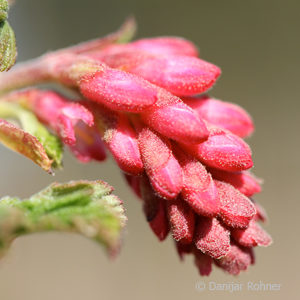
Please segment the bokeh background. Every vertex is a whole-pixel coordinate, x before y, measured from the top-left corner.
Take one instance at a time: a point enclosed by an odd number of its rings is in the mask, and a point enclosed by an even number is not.
[[[122,252],[115,262],[109,261],[102,249],[95,244],[76,235],[50,233],[27,236],[16,241],[8,255],[0,260],[0,300],[25,300],[140,299],[193,299],[221,297],[229,299],[281,299],[284,295],[294,300],[299,293],[299,184],[300,154],[299,56],[300,2],[288,0],[216,1],[145,0],[84,0],[17,0],[10,13],[10,21],[16,33],[20,61],[35,57],[51,50],[103,35],[116,29],[128,15],[135,14],[139,24],[138,37],[162,35],[178,35],[190,39],[199,45],[202,57],[220,66],[224,72],[211,94],[222,99],[238,103],[249,111],[255,120],[256,132],[249,142],[253,150],[255,163],[254,172],[265,180],[263,193],[255,198],[267,209],[270,221],[265,227],[274,237],[274,244],[266,249],[257,249],[257,264],[238,277],[232,277],[216,269],[209,278],[200,278],[190,257],[181,264],[170,239],[163,243],[158,242],[148,227],[142,214],[140,203],[126,186],[115,164],[110,160],[102,164],[79,165],[69,154],[65,154],[64,169],[53,178],[24,158],[0,146],[0,194],[24,197],[34,193],[55,180],[61,182],[79,178],[94,179],[101,178],[116,187],[116,193],[124,200],[129,220],[125,234]],[[243,292],[197,291],[194,286],[198,281],[224,283],[233,282],[247,285],[248,281],[281,284],[281,291],[258,292],[248,291],[244,285]]]

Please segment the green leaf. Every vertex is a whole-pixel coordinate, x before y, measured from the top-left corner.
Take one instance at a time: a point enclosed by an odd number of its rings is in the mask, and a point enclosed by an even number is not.
[[[7,19],[8,15],[8,8],[9,10],[8,1],[6,0],[0,0],[0,22],[1,22]]]
[[[23,108],[19,104],[10,102],[0,101],[0,118],[13,122],[17,122],[17,125],[13,124],[3,120],[0,123],[0,141],[9,148],[27,157],[32,160],[48,172],[52,172],[51,168],[57,168],[61,167],[63,151],[62,145],[59,139],[48,131],[46,127],[39,122],[33,113]],[[17,127],[18,124],[21,128]]]
[[[112,187],[102,181],[83,181],[75,181],[63,184],[55,183],[44,190],[28,199],[22,200],[17,198],[7,197],[0,199],[0,252],[4,253],[10,245],[13,240],[19,236],[36,232],[52,231],[75,232],[87,237],[103,245],[110,255],[114,255],[119,252],[122,228],[124,227],[127,219],[125,215],[121,200],[116,196],[112,194]]]
[[[2,21],[0,24],[0,70],[1,72],[9,70],[14,64],[17,56],[16,45],[15,37],[14,33],[12,29],[7,21]]]

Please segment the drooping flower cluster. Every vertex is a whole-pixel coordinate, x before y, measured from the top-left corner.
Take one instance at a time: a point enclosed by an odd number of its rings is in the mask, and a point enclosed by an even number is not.
[[[144,212],[152,230],[161,241],[171,232],[181,259],[186,254],[192,254],[201,275],[209,275],[213,264],[232,274],[237,274],[254,262],[253,246],[268,246],[272,239],[257,223],[266,219],[262,208],[250,198],[261,190],[260,183],[248,170],[253,166],[250,147],[242,140],[253,132],[253,122],[247,112],[237,105],[216,99],[206,94],[222,73],[218,67],[199,58],[197,49],[190,41],[175,37],[162,37],[137,40],[126,44],[108,43],[106,39],[99,47],[79,47],[46,55],[39,60],[40,67],[37,81],[56,81],[79,92],[81,96],[79,101],[71,100],[57,92],[32,89],[11,93],[5,100],[17,102],[34,113],[43,124],[52,129],[71,150],[79,160],[86,162],[92,159],[103,161],[106,156],[106,148],[111,153],[119,167],[123,171],[130,186],[143,201]],[[15,73],[24,74],[24,70],[16,68]],[[23,85],[32,84],[25,79]],[[5,81],[0,88],[5,91]]]

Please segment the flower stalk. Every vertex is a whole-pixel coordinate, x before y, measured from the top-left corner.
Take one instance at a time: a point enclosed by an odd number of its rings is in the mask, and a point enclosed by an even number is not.
[[[258,246],[267,246],[271,244],[271,238],[257,223],[266,219],[263,209],[251,197],[261,191],[260,181],[248,171],[253,165],[251,149],[243,139],[253,133],[254,127],[251,117],[245,110],[234,104],[214,98],[208,94],[221,74],[220,68],[198,57],[199,53],[194,43],[178,37],[164,37],[144,39],[119,44],[132,34],[134,26],[129,22],[120,30],[104,38],[53,52],[18,66],[5,75],[0,75],[0,102],[17,105],[35,115],[40,123],[56,134],[63,144],[67,145],[80,161],[87,162],[93,159],[100,161],[106,159],[106,152],[110,152],[135,194],[141,198],[145,215],[151,229],[161,242],[171,233],[181,260],[187,254],[193,255],[196,267],[201,275],[209,275],[213,264],[234,275],[246,270],[254,261],[253,247]],[[9,91],[49,81],[55,82],[74,91],[79,97],[75,100],[54,91],[34,88],[8,93]]]

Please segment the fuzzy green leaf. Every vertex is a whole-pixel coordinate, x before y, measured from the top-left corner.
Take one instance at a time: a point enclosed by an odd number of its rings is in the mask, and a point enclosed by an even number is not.
[[[13,240],[19,236],[36,232],[51,231],[76,232],[85,236],[103,245],[110,255],[114,255],[119,251],[121,232],[127,219],[125,215],[121,200],[111,193],[113,189],[109,185],[102,181],[86,181],[82,180],[62,184],[54,183],[44,190],[28,199],[22,200],[17,198],[7,197],[0,199],[0,251],[4,252],[10,245]]]
[[[15,37],[14,33],[12,29],[7,21],[2,21],[0,24],[0,70],[1,72],[9,70],[14,64],[17,56],[16,45]]]
[[[0,123],[0,141],[9,148],[27,157],[32,160],[48,172],[51,172],[51,168],[61,167],[63,148],[59,139],[48,131],[46,127],[39,122],[33,113],[21,107],[19,104],[10,102],[0,101],[0,118],[13,122],[17,122],[16,125],[3,120]]]

